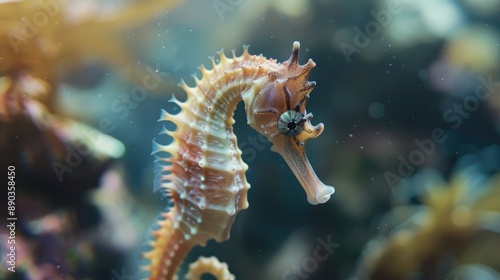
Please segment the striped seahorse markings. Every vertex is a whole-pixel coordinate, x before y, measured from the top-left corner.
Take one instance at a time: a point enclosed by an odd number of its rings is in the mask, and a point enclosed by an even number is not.
[[[282,63],[261,56],[250,55],[245,45],[242,56],[236,56],[234,50],[231,58],[226,57],[222,51],[218,52],[220,60],[217,64],[212,58],[212,69],[208,70],[203,65],[199,69],[202,75],[201,79],[194,75],[196,86],[190,87],[182,81],[179,86],[187,93],[187,101],[181,102],[173,97],[170,101],[182,108],[179,114],[173,115],[163,110],[159,121],[171,121],[177,126],[173,132],[163,128],[160,134],[168,134],[174,139],[166,146],[153,141],[153,153],[155,157],[155,188],[166,192],[173,202],[173,207],[161,215],[165,218],[157,222],[160,228],[153,232],[154,240],[149,243],[153,249],[143,255],[150,263],[143,268],[150,273],[149,279],[176,279],[176,273],[186,254],[196,245],[204,246],[208,240],[213,239],[220,242],[228,239],[231,227],[238,212],[248,207],[247,192],[250,187],[245,176],[248,166],[243,162],[232,127],[234,123],[233,115],[238,103],[244,100],[248,124],[272,142],[272,150],[282,155],[306,192],[308,202],[312,204],[326,203],[335,189],[324,184],[318,179],[305,154],[305,144],[308,139],[318,137],[323,131],[323,124],[313,126],[310,122],[312,114],[306,112],[306,102],[316,83],[307,81],[308,75],[315,64],[311,59],[304,65],[298,64],[300,43],[294,42],[291,58]],[[211,273],[218,279],[233,279],[226,266],[213,258],[200,258],[185,278],[196,279],[204,272]]]

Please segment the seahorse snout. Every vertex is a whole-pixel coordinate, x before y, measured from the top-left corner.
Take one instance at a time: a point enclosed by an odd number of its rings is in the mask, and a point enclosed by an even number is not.
[[[318,178],[307,157],[305,151],[305,142],[310,138],[318,137],[323,131],[323,123],[313,127],[308,120],[304,125],[303,131],[295,137],[287,137],[283,135],[279,136],[280,139],[274,139],[272,150],[280,154],[284,159],[302,186],[306,193],[308,202],[313,205],[320,204],[327,202],[335,191],[334,187],[326,185]]]

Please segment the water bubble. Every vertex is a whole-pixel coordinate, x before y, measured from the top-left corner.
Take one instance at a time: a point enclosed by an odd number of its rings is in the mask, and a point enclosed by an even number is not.
[[[375,119],[379,119],[383,117],[385,114],[385,110],[386,112],[385,106],[380,102],[374,102],[369,105],[369,107],[368,112],[370,116],[371,117]]]

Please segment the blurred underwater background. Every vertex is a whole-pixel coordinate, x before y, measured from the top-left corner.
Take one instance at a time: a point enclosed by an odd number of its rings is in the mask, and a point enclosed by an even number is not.
[[[0,226],[0,279],[139,279],[137,271],[147,234],[156,215],[170,204],[153,190],[153,161],[150,144],[163,127],[157,122],[162,108],[173,113],[177,108],[167,101],[174,95],[184,101],[185,93],[177,85],[182,79],[193,86],[192,75],[201,64],[211,68],[209,57],[222,48],[228,56],[233,48],[239,56],[247,44],[251,53],[283,61],[289,58],[293,41],[301,41],[300,63],[312,58],[317,64],[308,78],[318,83],[308,102],[308,110],[314,114],[312,124],[325,123],[324,134],[310,142],[306,153],[321,181],[336,188],[336,192],[326,204],[311,206],[298,182],[281,157],[269,150],[272,145],[246,124],[246,115],[240,103],[236,112],[234,129],[247,169],[249,208],[237,215],[229,240],[222,243],[213,241],[190,252],[178,275],[184,275],[189,263],[201,256],[217,256],[238,279],[451,279],[455,280],[500,279],[500,53],[500,0],[376,0],[372,1],[284,0],[212,0],[208,1],[180,0],[0,0],[0,165],[4,174],[3,201],[8,202],[8,181],[15,181],[15,273],[9,271],[9,227]],[[314,249],[326,243],[335,244],[321,260],[315,257]],[[15,167],[15,180],[7,179],[8,166]],[[7,202],[0,217],[8,224]]]

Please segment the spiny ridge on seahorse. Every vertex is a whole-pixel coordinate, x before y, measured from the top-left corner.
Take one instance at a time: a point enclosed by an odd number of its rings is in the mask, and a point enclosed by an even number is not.
[[[309,122],[313,115],[306,112],[306,102],[316,83],[307,81],[308,74],[315,65],[311,59],[304,65],[298,65],[300,43],[294,42],[291,58],[282,63],[261,56],[250,55],[246,45],[242,56],[236,56],[234,50],[231,58],[226,57],[222,51],[218,52],[220,60],[217,64],[212,57],[213,68],[209,70],[202,66],[198,69],[202,74],[201,80],[194,75],[196,86],[190,87],[182,81],[179,86],[187,92],[187,101],[181,102],[174,98],[170,99],[183,110],[174,116],[163,110],[159,121],[172,121],[177,127],[173,132],[163,128],[160,134],[171,135],[173,142],[165,146],[153,141],[153,153],[155,157],[155,189],[165,190],[173,202],[173,208],[161,215],[166,219],[158,221],[159,229],[153,232],[152,250],[143,255],[150,263],[143,268],[150,273],[149,279],[177,279],[177,271],[187,253],[196,245],[204,246],[208,240],[213,239],[220,242],[228,239],[231,227],[238,212],[248,207],[247,192],[250,187],[244,173],[249,167],[243,162],[232,127],[234,123],[233,114],[239,101],[244,101],[249,125],[269,139],[273,144],[272,149],[283,157],[305,190],[308,202],[312,204],[325,203],[334,192],[334,188],[323,184],[315,174],[305,154],[305,144],[308,139],[318,137],[323,132],[323,124],[314,126]],[[233,279],[226,266],[205,257],[191,266],[192,270],[201,270],[205,273],[217,274],[218,279]],[[197,279],[202,274],[190,270],[186,279]]]

